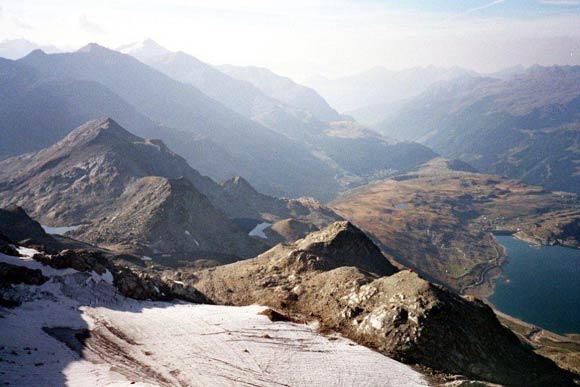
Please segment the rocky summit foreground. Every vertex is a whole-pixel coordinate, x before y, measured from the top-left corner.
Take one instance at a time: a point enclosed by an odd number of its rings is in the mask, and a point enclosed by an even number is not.
[[[516,386],[559,386],[574,385],[572,375],[560,369],[549,360],[537,355],[523,345],[512,332],[500,324],[491,308],[477,300],[464,298],[441,287],[427,282],[411,271],[396,271],[365,234],[348,222],[338,222],[321,231],[316,232],[293,244],[279,245],[256,258],[198,272],[187,278],[198,290],[214,302],[235,305],[261,304],[271,306],[298,318],[319,320],[323,328],[336,331],[393,358],[449,374],[461,374],[473,379]]]
[[[216,387],[246,385],[269,387],[295,385],[315,385],[336,386],[360,384],[394,387],[415,387],[428,385],[421,374],[407,366],[339,336],[326,337],[317,333],[315,327],[288,322],[272,322],[259,313],[266,309],[260,306],[232,307],[179,302],[161,302],[177,296],[167,284],[144,277],[136,277],[129,271],[120,271],[94,255],[69,252],[42,258],[36,250],[16,245],[11,254],[0,253],[0,291],[14,301],[9,308],[0,307],[0,378],[5,385],[37,386],[84,386],[109,385]],[[171,283],[179,288],[183,288],[181,284]],[[200,302],[202,298],[189,300]]]

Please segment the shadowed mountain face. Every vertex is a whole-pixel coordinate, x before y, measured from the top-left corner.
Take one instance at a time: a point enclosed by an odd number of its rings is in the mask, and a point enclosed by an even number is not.
[[[0,125],[5,129],[1,133],[0,157],[8,157],[52,145],[75,127],[91,119],[110,115],[134,133],[149,138],[160,138],[198,170],[217,179],[227,179],[240,174],[261,192],[287,197],[311,196],[324,201],[332,199],[342,190],[393,173],[412,169],[435,155],[428,148],[412,144],[399,144],[389,141],[351,121],[329,123],[320,121],[309,112],[277,101],[247,82],[234,79],[191,57],[181,53],[169,54],[184,72],[183,79],[195,84],[191,78],[200,73],[203,80],[201,84],[206,91],[248,114],[255,121],[245,118],[203,94],[194,87],[174,80],[129,56],[92,44],[74,53],[48,55],[37,50],[21,60],[0,62],[2,90],[0,94]],[[270,130],[257,122],[263,122],[275,130]]]
[[[128,128],[139,128],[143,130],[158,126],[133,107],[101,84],[91,81],[82,81],[69,78],[53,78],[45,77],[32,68],[21,63],[0,59],[0,159],[32,151],[36,151],[54,144],[68,134],[71,130],[87,121],[104,116],[113,116],[119,123]]]
[[[224,253],[234,256],[250,256],[260,252],[264,245],[250,237],[240,229],[199,190],[215,195],[220,188],[217,184],[190,168],[184,160],[167,149],[161,141],[145,140],[131,134],[109,118],[90,122],[76,129],[61,141],[47,149],[0,162],[0,202],[3,206],[13,203],[21,205],[33,216],[46,224],[83,225],[70,234],[84,241],[118,250],[149,254],[156,252],[199,253],[203,252]]]
[[[387,140],[377,133],[369,130],[351,120],[346,120],[329,107],[323,99],[311,89],[299,85],[284,77],[279,76],[266,69],[250,67],[220,66],[216,68],[200,61],[196,58],[182,52],[172,53],[149,40],[139,45],[127,47],[127,52],[169,76],[182,82],[191,84],[213,98],[241,114],[299,142],[303,146],[318,155],[332,168],[342,187],[361,184],[383,174],[409,170],[432,158],[435,154],[419,144],[399,143]]]
[[[243,175],[262,191],[279,195],[298,196],[305,194],[325,199],[330,197],[338,188],[331,169],[298,144],[230,110],[206,96],[193,86],[180,83],[126,55],[92,44],[74,53],[47,55],[40,51],[36,51],[17,62],[32,67],[45,78],[69,78],[100,83],[131,105],[136,107],[139,113],[164,126],[139,128],[138,134],[162,139],[202,172],[217,178],[228,178],[234,175]]]
[[[194,57],[183,52],[171,52],[149,39],[140,44],[123,46],[119,50],[135,57],[143,62],[176,80],[193,85],[207,95],[234,111],[263,125],[292,138],[298,139],[305,135],[313,135],[325,129],[324,118],[318,117],[306,107],[299,108],[271,97],[249,82],[231,77],[212,66]],[[336,119],[340,116],[336,114],[328,118]]]
[[[537,66],[504,79],[486,78],[469,78],[443,83],[414,99],[378,126],[380,131],[396,138],[417,141],[429,146],[446,157],[458,158],[469,163],[482,171],[521,179],[528,183],[541,185],[549,189],[580,192],[580,168],[577,161],[580,156],[580,93],[578,86],[580,79],[580,67],[541,67]]]

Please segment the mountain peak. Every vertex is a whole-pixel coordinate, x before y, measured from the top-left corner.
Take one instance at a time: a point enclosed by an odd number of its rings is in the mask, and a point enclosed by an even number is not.
[[[97,141],[110,144],[116,144],[120,142],[135,142],[141,140],[140,138],[132,134],[123,128],[111,118],[105,116],[104,118],[96,119],[88,122],[75,129],[70,133],[60,142],[56,144],[61,147],[73,147],[85,145]]]
[[[114,51],[96,43],[92,42],[78,49],[77,52],[88,53],[106,53]]]
[[[257,194],[257,192],[253,186],[246,180],[240,176],[235,176],[223,182],[222,185],[225,191],[234,192],[245,195],[246,194]]]
[[[38,48],[31,51],[26,57],[37,57],[46,56],[47,54],[46,52],[41,49]]]
[[[142,47],[152,49],[156,49],[158,50],[169,51],[151,38],[146,38],[142,43]]]
[[[297,250],[323,258],[330,267],[334,268],[342,266],[352,266],[383,276],[390,275],[398,271],[390,263],[377,246],[371,241],[367,235],[348,221],[338,221],[319,231],[310,234],[303,239],[297,242]]]
[[[118,48],[118,51],[128,54],[135,57],[140,60],[145,61],[149,59],[166,55],[172,52],[159,44],[155,41],[150,38],[148,38],[141,42],[137,42],[124,45]]]

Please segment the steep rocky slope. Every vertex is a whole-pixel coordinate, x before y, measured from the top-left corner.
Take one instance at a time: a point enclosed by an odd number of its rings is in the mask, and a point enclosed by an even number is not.
[[[182,178],[191,182],[193,186],[208,198],[214,206],[239,223],[254,225],[262,221],[275,222],[282,219],[293,218],[320,227],[340,218],[333,212],[312,199],[281,199],[259,193],[244,178],[236,177],[219,184],[190,167],[184,159],[171,151],[160,140],[148,140],[132,135],[113,121],[103,119],[87,123],[75,130],[63,140],[52,147],[39,152],[10,159],[1,162],[0,187],[2,205],[17,203],[24,205],[33,215],[49,225],[63,226],[76,225],[94,217],[123,191],[127,182],[149,176],[157,176],[172,180]],[[98,205],[90,206],[85,205],[69,206],[79,200],[98,201]],[[99,163],[108,164],[106,168],[94,168]],[[63,195],[70,201],[61,201]],[[93,167],[92,174],[85,171]]]
[[[64,249],[64,245],[46,233],[39,223],[30,218],[26,212],[20,207],[12,205],[5,208],[0,208],[0,239],[6,238],[2,244],[4,248],[8,245],[19,242],[25,242],[29,245],[43,246],[41,247],[48,251],[56,251]]]
[[[171,253],[191,254],[212,252],[234,256],[251,256],[263,249],[262,243],[251,238],[230,220],[221,210],[217,209],[200,190],[210,191],[220,186],[189,167],[185,161],[168,150],[162,142],[145,140],[131,134],[109,118],[90,122],[78,128],[57,144],[42,151],[3,161],[0,176],[0,201],[1,205],[18,204],[43,223],[65,226],[83,224],[74,233],[76,237],[91,243],[144,254]]]
[[[235,219],[244,220],[263,221],[273,223],[284,219],[291,218],[316,227],[323,227],[341,218],[330,209],[311,198],[281,199],[259,193],[243,177],[236,177],[220,183],[220,190],[218,194],[211,196],[213,202],[229,216]]]
[[[192,284],[201,292],[215,302],[238,305],[261,303],[306,319],[318,319],[324,328],[336,330],[387,355],[409,363],[422,365],[440,372],[465,375],[472,378],[510,385],[572,385],[572,375],[558,368],[550,361],[535,354],[519,342],[515,335],[501,325],[490,308],[479,301],[466,299],[422,279],[417,274],[407,271],[398,272],[363,233],[347,222],[338,222],[293,244],[279,245],[256,258],[195,273],[189,276],[182,274],[179,279]]]
[[[159,255],[185,258],[190,260],[203,259],[216,259],[221,262],[234,260],[238,257],[250,257],[263,250],[266,245],[250,237],[217,208],[186,179],[169,180],[163,177],[149,176],[136,180],[125,186],[123,191],[97,221],[79,227],[67,234],[83,241],[117,251],[125,251],[155,257]]]

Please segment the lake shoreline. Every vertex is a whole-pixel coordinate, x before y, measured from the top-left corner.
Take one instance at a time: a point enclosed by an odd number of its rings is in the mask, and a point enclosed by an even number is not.
[[[571,248],[559,249],[566,246],[558,245],[542,245],[532,244],[527,240],[504,234],[495,238],[497,244],[501,246],[504,258],[497,270],[491,270],[484,274],[485,284],[478,290],[470,293],[478,297],[495,310],[525,322],[538,328],[548,330],[559,335],[580,333],[580,323],[576,317],[567,310],[568,306],[578,305],[579,299],[574,294],[579,294],[577,282],[575,278],[579,268],[580,250]],[[505,282],[497,283],[503,277]],[[508,268],[507,263],[511,264]]]

